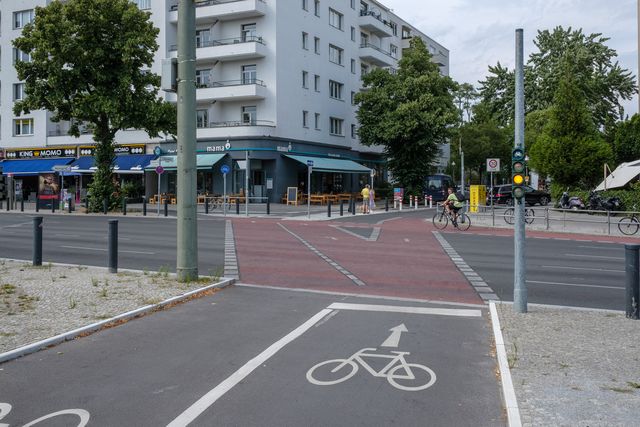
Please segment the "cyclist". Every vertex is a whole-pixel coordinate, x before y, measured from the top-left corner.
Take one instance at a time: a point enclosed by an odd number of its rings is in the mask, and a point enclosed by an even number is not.
[[[444,207],[449,213],[453,215],[453,224],[456,225],[457,223],[458,212],[464,205],[457,197],[452,187],[448,187],[448,196],[444,203]]]

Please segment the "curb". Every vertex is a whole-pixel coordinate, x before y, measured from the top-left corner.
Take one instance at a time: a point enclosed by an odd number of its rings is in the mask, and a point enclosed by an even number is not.
[[[4,353],[0,354],[0,364],[41,350],[68,341],[72,340],[82,335],[93,333],[116,323],[140,317],[169,305],[186,301],[199,294],[214,289],[223,289],[234,284],[236,279],[223,278],[220,282],[200,288],[166,300],[159,303],[145,306],[119,315],[114,317],[63,333]]]

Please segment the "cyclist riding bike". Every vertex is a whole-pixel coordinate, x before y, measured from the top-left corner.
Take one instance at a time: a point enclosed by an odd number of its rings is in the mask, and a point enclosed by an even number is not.
[[[463,202],[459,201],[455,193],[453,188],[449,187],[448,190],[448,194],[449,194],[447,198],[443,204],[446,210],[453,215],[454,221],[454,226],[457,221],[459,210],[464,206]]]

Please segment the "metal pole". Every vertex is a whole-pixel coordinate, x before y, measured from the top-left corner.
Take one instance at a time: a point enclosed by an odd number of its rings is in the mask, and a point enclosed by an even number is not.
[[[43,217],[39,216],[33,218],[33,251],[32,266],[38,266],[42,265],[42,239]]]
[[[266,207],[266,211],[267,215],[270,215],[270,199],[268,195],[267,196]]]
[[[388,212],[389,210],[389,202],[388,197],[385,197],[385,211]]]
[[[607,234],[610,235],[611,235],[611,215],[610,211],[607,210]]]
[[[160,210],[161,190],[160,192],[161,184],[161,174],[157,173],[158,182],[157,183],[157,201],[156,199],[157,205],[157,216],[160,216]],[[161,157],[158,158],[159,164],[160,166],[161,164]]]
[[[460,150],[461,172],[461,191],[463,195],[464,193],[465,186],[464,183],[464,177],[465,179],[464,172],[464,153],[461,148],[461,138],[460,140]]]
[[[143,196],[143,216],[146,216],[147,214],[147,200],[146,196]]]
[[[167,217],[168,215],[168,207],[169,201],[168,197],[166,197],[164,203],[164,216]]]
[[[108,201],[107,199],[103,199],[103,214],[106,215],[108,211]]]
[[[639,313],[639,305],[640,296],[639,292],[640,280],[640,274],[639,257],[640,245],[634,244],[625,244],[625,293],[626,317],[632,319],[638,320],[640,318]]]
[[[24,199],[21,199],[20,204],[20,211],[23,212],[24,212]]]
[[[224,216],[226,216],[227,212],[227,206],[226,187],[226,174],[227,173],[223,174],[223,208]]]
[[[250,170],[249,165],[249,151],[247,148],[246,152],[245,181],[245,216],[248,216],[248,212],[249,192],[249,174]]]
[[[344,214],[344,200],[340,200],[340,216],[342,217]]]
[[[37,196],[36,195],[35,206],[35,211],[38,212],[39,212],[39,200]],[[1,209],[1,205],[0,203],[0,207]]]
[[[331,215],[332,201],[330,200],[328,202],[327,209],[328,209],[327,211],[327,215],[330,219]]]
[[[236,214],[237,215],[241,214],[240,213],[239,198],[235,198]]]
[[[515,216],[514,235],[514,303],[513,308],[516,313],[527,313],[527,297],[526,278],[525,235],[524,206],[524,200],[516,201],[514,198],[514,212]],[[524,152],[524,78],[523,45],[523,29],[516,29],[516,60],[515,103],[515,148],[521,148]]]
[[[209,214],[209,200],[205,195],[205,214]]]
[[[110,273],[117,273],[118,265],[118,220],[109,220],[108,231],[108,267]]]
[[[312,166],[308,166],[308,172],[307,191],[307,200],[308,214],[308,218],[310,218],[310,202],[311,184],[311,180]]]
[[[195,67],[196,57],[195,34],[195,2],[191,0],[178,2],[178,95],[177,118],[178,141],[177,172],[177,262],[176,267],[177,279],[182,282],[188,282],[198,279],[198,257],[196,173],[196,96]]]

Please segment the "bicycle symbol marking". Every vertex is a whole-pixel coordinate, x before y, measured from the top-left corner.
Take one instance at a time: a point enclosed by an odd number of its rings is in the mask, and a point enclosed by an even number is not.
[[[76,427],[84,427],[88,424],[90,417],[89,412],[83,409],[67,409],[59,411],[53,413],[47,414],[37,419],[24,424],[23,427],[30,427],[47,420],[58,416],[69,415],[77,415],[80,421]],[[12,405],[0,402],[0,420],[6,417],[12,410]],[[0,427],[10,427],[10,424],[0,423]]]
[[[415,363],[408,363],[405,358],[410,352],[391,351],[392,354],[375,354],[376,348],[365,348],[358,351],[347,359],[333,359],[318,363],[307,371],[306,377],[309,382],[316,385],[333,385],[348,380],[356,374],[361,365],[374,377],[386,378],[391,385],[398,389],[406,391],[419,391],[431,387],[436,381],[436,373],[426,366]],[[376,371],[365,359],[389,359],[388,363],[381,369]],[[333,374],[334,378],[328,378]]]

